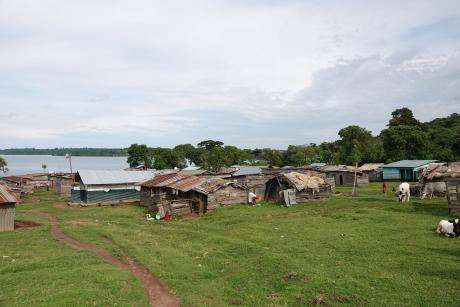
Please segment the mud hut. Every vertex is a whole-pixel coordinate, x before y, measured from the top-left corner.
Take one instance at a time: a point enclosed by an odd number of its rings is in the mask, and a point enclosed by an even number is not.
[[[269,201],[279,202],[283,202],[288,206],[299,203],[315,200],[325,199],[329,198],[332,192],[331,187],[321,176],[308,175],[297,172],[292,172],[290,173],[283,173],[276,176],[268,181],[265,193],[265,199]]]
[[[10,231],[14,230],[15,215],[15,211],[16,203],[19,202],[19,199],[6,184],[0,183],[0,231]]]

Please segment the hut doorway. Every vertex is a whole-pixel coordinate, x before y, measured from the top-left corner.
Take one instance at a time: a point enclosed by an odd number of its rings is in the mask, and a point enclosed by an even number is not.
[[[339,185],[343,185],[344,184],[343,181],[343,176],[341,173],[339,176]]]

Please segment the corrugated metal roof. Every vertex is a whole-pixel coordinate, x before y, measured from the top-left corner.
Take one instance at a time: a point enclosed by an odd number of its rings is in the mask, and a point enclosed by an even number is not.
[[[256,166],[241,166],[237,171],[232,174],[232,176],[241,176],[252,175],[256,175],[261,174],[262,171],[260,167]]]
[[[199,175],[203,174],[207,172],[206,170],[196,169],[198,170],[182,170],[178,172],[178,174],[186,176],[190,176]]]
[[[5,204],[11,203],[15,203],[19,202],[19,199],[17,197],[11,190],[8,186],[2,183],[0,183],[0,205]]]
[[[426,165],[430,163],[436,162],[438,160],[403,160],[399,161],[387,164],[382,167],[386,168],[388,167],[403,168],[415,168]]]
[[[205,177],[190,176],[178,181],[172,183],[168,185],[167,186],[167,187],[185,192],[186,192],[201,184],[208,179]]]
[[[182,179],[186,178],[186,176],[175,174],[168,174],[166,175],[161,175],[149,180],[142,182],[141,185],[143,187],[163,187]]]
[[[152,171],[128,171],[122,170],[118,171],[98,170],[79,170],[76,175],[77,182],[80,178],[84,185],[114,184],[138,183],[154,177],[155,173]]]
[[[202,168],[199,166],[189,166],[181,170],[191,171],[198,170]]]
[[[326,166],[326,163],[322,163],[316,162],[318,163],[312,163],[308,166],[311,167],[321,167]]]

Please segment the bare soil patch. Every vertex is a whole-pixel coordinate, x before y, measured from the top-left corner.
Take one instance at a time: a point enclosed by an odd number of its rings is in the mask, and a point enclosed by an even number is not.
[[[92,252],[97,256],[125,271],[132,273],[138,278],[144,287],[144,291],[150,302],[150,306],[180,306],[179,300],[173,295],[165,284],[141,265],[135,261],[122,249],[118,246],[128,262],[128,264],[120,260],[103,248],[90,244],[78,241],[66,236],[59,227],[59,222],[57,218],[49,214],[44,213],[48,218],[50,222],[52,235],[55,239],[63,242],[73,248],[81,250],[86,250]]]
[[[14,224],[14,228],[16,229],[27,228],[36,227],[40,226],[40,224],[32,221],[27,221],[15,220]]]

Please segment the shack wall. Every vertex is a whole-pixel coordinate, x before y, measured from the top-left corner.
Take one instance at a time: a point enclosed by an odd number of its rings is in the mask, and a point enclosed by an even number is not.
[[[226,187],[220,189],[209,194],[207,198],[208,204],[207,208],[210,209],[216,208],[220,206],[226,205],[239,204],[246,204],[248,199],[247,192],[243,189],[234,187],[228,184]]]
[[[0,205],[0,231],[10,231],[14,230],[15,212],[15,205],[14,203],[10,203],[8,204],[4,204]]]
[[[447,192],[447,197],[449,212],[451,214],[460,213],[460,178],[449,178],[445,180],[446,184]]]

